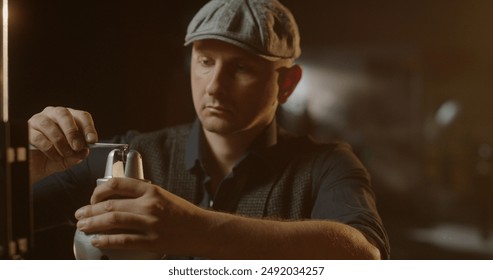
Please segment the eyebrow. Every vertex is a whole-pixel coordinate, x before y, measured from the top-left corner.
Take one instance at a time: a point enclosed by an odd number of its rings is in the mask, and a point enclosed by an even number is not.
[[[242,52],[235,52],[234,58],[245,59],[249,60],[253,58],[258,59],[256,58],[261,58],[257,56],[257,55],[249,53],[246,50]],[[193,50],[196,50],[194,51],[199,52],[207,54],[211,51],[217,51],[217,48],[205,47],[204,48],[203,44],[194,44],[193,46]]]

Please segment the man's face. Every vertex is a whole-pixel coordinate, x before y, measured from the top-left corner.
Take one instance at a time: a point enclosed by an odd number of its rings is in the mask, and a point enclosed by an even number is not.
[[[268,61],[233,45],[216,40],[203,40],[194,42],[192,54],[191,69],[191,83],[195,109],[204,129],[210,132],[226,135],[246,131],[252,129],[261,129],[269,124],[273,120],[278,104],[277,98],[279,89],[278,80],[279,75],[277,69],[279,63]]]

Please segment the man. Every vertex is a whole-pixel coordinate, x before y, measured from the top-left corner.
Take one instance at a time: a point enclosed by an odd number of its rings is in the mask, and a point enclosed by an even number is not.
[[[286,102],[301,78],[302,69],[293,62],[301,53],[297,26],[291,13],[276,0],[212,0],[199,11],[189,25],[184,44],[192,45],[191,78],[193,100],[198,119],[195,123],[139,135],[129,134],[123,139],[142,154],[146,176],[152,183],[126,178],[115,178],[94,188],[96,178],[101,177],[104,161],[86,148],[86,144],[97,142],[97,133],[89,113],[67,108],[49,107],[29,120],[31,144],[44,153],[32,153],[32,181],[39,181],[35,186],[36,225],[41,228],[69,218],[74,211],[78,229],[89,234],[102,233],[93,236],[92,245],[98,248],[130,249],[161,252],[168,256],[231,259],[371,259],[388,258],[389,247],[385,231],[377,212],[367,172],[345,144],[315,144],[307,138],[292,138],[276,126],[275,113],[279,105]]]

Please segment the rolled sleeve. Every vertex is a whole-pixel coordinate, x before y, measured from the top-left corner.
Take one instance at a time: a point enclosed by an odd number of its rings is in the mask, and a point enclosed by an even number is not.
[[[312,171],[313,197],[314,203],[311,215],[312,219],[321,219],[337,221],[346,224],[355,228],[364,234],[366,238],[380,250],[383,259],[388,259],[390,255],[390,249],[388,237],[380,217],[377,210],[374,193],[371,188],[370,177],[367,171],[351,150],[349,145],[339,145],[334,149],[321,153],[315,162]]]

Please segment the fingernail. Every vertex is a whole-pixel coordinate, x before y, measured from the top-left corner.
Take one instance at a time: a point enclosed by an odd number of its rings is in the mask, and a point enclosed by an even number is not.
[[[93,234],[92,236],[91,234],[90,240],[91,238],[91,243],[94,247],[98,247],[100,244],[100,239],[98,234]]]
[[[97,141],[97,139],[96,134],[92,133],[87,133],[86,136],[86,141],[90,143],[93,143]]]
[[[79,151],[84,148],[84,143],[79,139],[77,138],[72,141],[72,147],[75,151]]]
[[[78,209],[75,213],[75,215],[76,219],[80,219],[84,217],[85,213],[85,212],[84,208],[82,208]]]
[[[83,230],[87,223],[86,220],[81,220],[79,221],[78,221],[76,225],[79,230]]]

